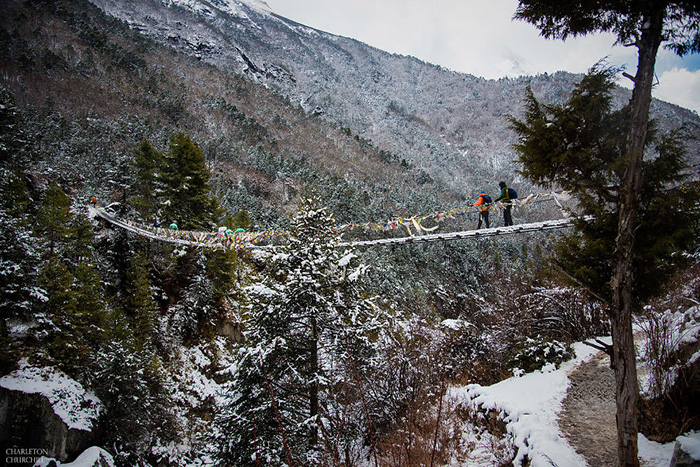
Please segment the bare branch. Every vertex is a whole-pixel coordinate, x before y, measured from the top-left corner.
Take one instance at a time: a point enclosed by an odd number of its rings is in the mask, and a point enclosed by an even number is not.
[[[590,294],[596,298],[608,308],[609,308],[610,304],[609,300],[606,299],[576,278],[567,271],[565,269],[557,259],[553,258],[549,258],[550,262],[556,266],[559,270],[571,280],[581,287]]]

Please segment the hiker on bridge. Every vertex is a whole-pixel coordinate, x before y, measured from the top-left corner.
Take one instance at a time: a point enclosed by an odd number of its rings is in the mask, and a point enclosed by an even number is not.
[[[511,213],[512,204],[511,200],[517,198],[517,193],[511,188],[507,186],[506,182],[502,181],[498,184],[501,190],[500,195],[495,201],[496,202],[502,201],[504,208],[504,226],[512,226],[513,224]]]
[[[481,210],[479,216],[477,230],[481,228],[482,222],[483,221],[487,230],[490,226],[489,221],[489,213],[490,205],[492,201],[491,197],[484,192],[486,191],[481,191],[477,202],[472,205],[475,206],[481,206]]]

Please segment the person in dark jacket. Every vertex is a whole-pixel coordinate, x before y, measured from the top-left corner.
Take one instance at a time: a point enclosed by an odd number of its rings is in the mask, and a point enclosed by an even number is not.
[[[491,198],[483,191],[481,191],[477,202],[472,205],[475,206],[481,206],[477,228],[477,230],[481,228],[482,220],[485,224],[485,228],[490,228],[489,219],[489,211],[491,202]]]
[[[504,208],[504,226],[512,226],[513,224],[511,213],[512,204],[509,193],[507,185],[503,180],[498,184],[501,190],[500,195],[494,202],[502,201]]]

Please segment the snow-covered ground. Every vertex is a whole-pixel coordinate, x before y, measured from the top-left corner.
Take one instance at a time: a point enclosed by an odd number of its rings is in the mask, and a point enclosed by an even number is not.
[[[80,384],[59,370],[51,368],[33,366],[25,359],[20,362],[19,369],[10,374],[0,378],[0,387],[10,390],[33,394],[40,394],[48,399],[56,415],[61,418],[68,428],[91,431],[98,419],[103,409],[103,404],[92,391],[88,391]]]
[[[581,343],[574,344],[575,357],[556,368],[550,364],[541,370],[512,377],[490,386],[474,384],[450,389],[446,398],[453,407],[461,406],[477,413],[477,409],[499,413],[510,439],[505,442],[468,423],[454,423],[452,436],[459,438],[460,453],[453,454],[450,465],[490,466],[499,461],[498,449],[511,449],[515,456],[515,466],[521,465],[526,457],[533,467],[554,465],[571,467],[586,466],[586,462],[571,446],[558,426],[558,416],[570,384],[569,375],[582,363],[592,358],[597,351]],[[57,414],[72,428],[90,429],[102,408],[98,399],[80,385],[57,370],[33,367],[24,360],[19,370],[0,379],[0,386],[9,389],[42,394],[48,398]],[[639,434],[639,457],[645,467],[667,467],[670,463],[675,443],[661,444],[648,440]],[[72,463],[58,464],[68,467],[90,467],[101,457],[107,465],[114,465],[108,452],[93,446]],[[700,432],[691,432],[677,439],[693,455],[700,458]],[[193,360],[198,362],[207,358],[198,353]],[[49,459],[43,459],[35,465],[46,466]]]
[[[452,389],[448,395],[454,404],[458,404],[475,409],[492,410],[500,414],[512,439],[516,453],[515,466],[521,465],[526,456],[533,467],[554,465],[571,467],[586,466],[586,462],[571,446],[558,426],[557,420],[570,383],[569,376],[578,365],[592,358],[597,351],[581,343],[576,343],[574,347],[576,357],[557,368],[550,364],[539,371],[509,378],[491,386],[473,384]],[[639,457],[644,467],[669,467],[675,443],[661,444],[648,440],[639,434]],[[485,444],[483,440],[484,434],[477,431],[471,432],[461,432],[463,445],[480,446]],[[691,450],[700,445],[700,433],[692,432],[678,439]],[[470,459],[470,465],[492,465],[494,459],[486,452],[480,455],[476,452]]]
[[[72,462],[68,463],[62,463],[53,459],[42,457],[34,464],[34,467],[48,467],[53,462],[62,467],[114,467],[115,463],[113,457],[108,452],[101,448],[97,447],[91,447],[86,450]]]

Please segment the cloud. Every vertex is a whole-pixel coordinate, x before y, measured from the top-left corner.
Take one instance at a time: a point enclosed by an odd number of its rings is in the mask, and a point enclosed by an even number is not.
[[[679,105],[695,111],[700,114],[700,70],[690,71],[685,68],[676,67],[662,72],[658,78],[659,84],[653,89],[653,96],[658,99]]]

